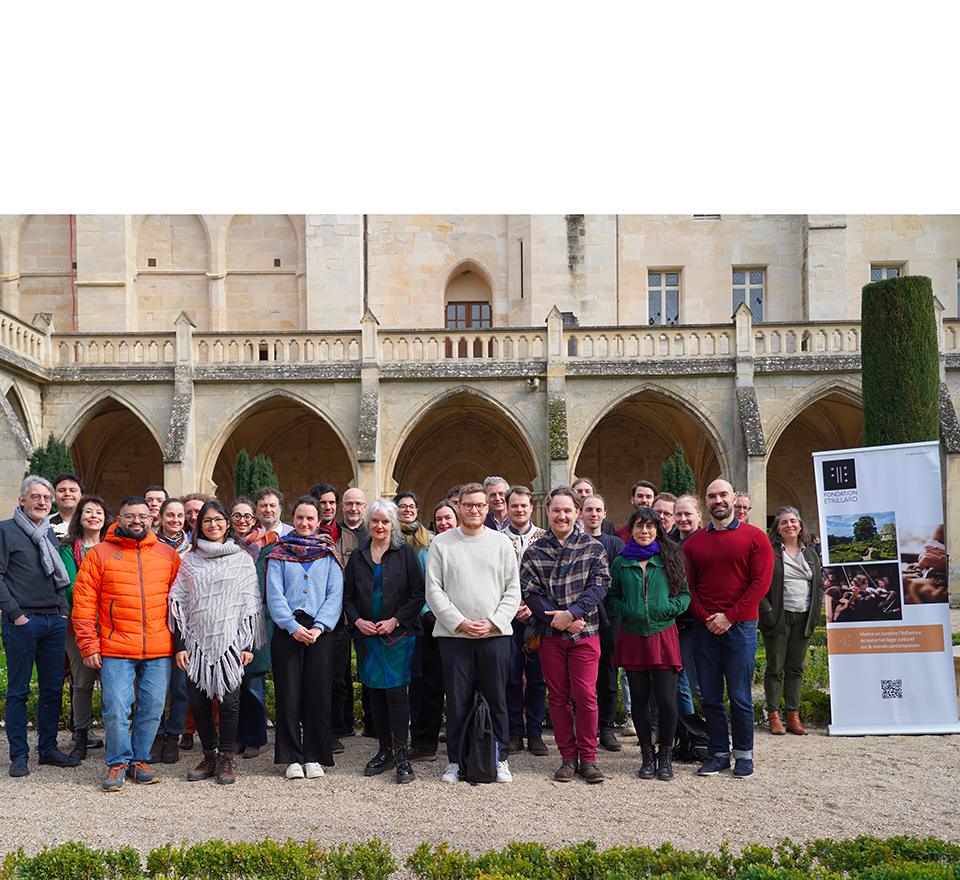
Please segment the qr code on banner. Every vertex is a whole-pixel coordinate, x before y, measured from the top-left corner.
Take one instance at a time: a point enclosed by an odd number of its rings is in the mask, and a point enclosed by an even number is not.
[[[882,699],[903,699],[902,680],[881,680],[881,693]]]

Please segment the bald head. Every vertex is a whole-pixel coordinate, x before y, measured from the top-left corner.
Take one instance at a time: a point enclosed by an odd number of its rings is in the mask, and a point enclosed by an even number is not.
[[[727,480],[718,479],[708,485],[705,498],[714,526],[718,528],[724,527],[730,523],[734,516],[734,506],[736,495],[731,484]]]
[[[358,528],[363,521],[363,517],[366,507],[365,496],[362,490],[358,488],[350,488],[344,492],[341,503],[345,523],[349,528],[354,529]]]

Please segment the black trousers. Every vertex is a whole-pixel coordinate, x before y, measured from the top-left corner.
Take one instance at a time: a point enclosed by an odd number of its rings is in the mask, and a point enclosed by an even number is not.
[[[384,689],[370,688],[370,703],[380,741],[394,747],[407,744],[410,712],[406,685]]]
[[[611,664],[620,627],[620,616],[610,616],[608,626],[601,626],[599,631],[600,649],[597,683],[598,709],[598,731],[612,729],[615,724],[619,693],[617,668]]]
[[[506,686],[508,678],[511,640],[509,636],[498,636],[479,639],[450,637],[439,638],[444,682],[447,696],[447,750],[449,763],[459,763],[459,743],[466,718],[472,707],[474,688],[478,687],[489,704],[493,733],[500,747],[500,753],[505,761],[509,751],[509,720],[506,697]]]
[[[639,745],[652,745],[652,726],[649,713],[640,709],[654,702],[658,708],[659,720],[660,742],[672,746],[678,720],[677,699],[676,695],[678,672],[674,669],[658,669],[650,671],[627,671],[634,709],[634,721],[637,728]]]
[[[275,627],[271,645],[271,654],[276,700],[276,722],[275,763],[284,764],[311,762],[333,767],[331,720],[331,698],[335,642],[334,631],[323,633],[312,646],[304,644],[279,627]]]
[[[331,704],[331,724],[333,736],[337,738],[350,734],[354,731],[354,706],[351,667],[351,640],[349,630],[342,616],[333,632],[334,643],[333,674]]]
[[[236,741],[240,699],[240,686],[221,697],[217,697],[217,710],[219,721],[219,736],[213,710],[213,699],[197,687],[188,676],[186,682],[187,693],[197,732],[200,738],[202,747],[205,752],[213,751],[232,752]]]
[[[440,729],[442,725],[444,705],[444,679],[439,640],[432,635],[432,625],[425,627],[425,632],[420,638],[422,669],[422,679],[420,707],[416,719],[410,728],[410,743],[412,747],[434,751],[438,749]]]

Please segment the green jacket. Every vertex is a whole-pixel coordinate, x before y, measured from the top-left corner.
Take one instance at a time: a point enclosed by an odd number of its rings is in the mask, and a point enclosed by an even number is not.
[[[774,567],[771,585],[766,595],[760,600],[758,628],[764,636],[786,635],[784,604],[784,579],[783,546],[779,543],[774,545]],[[805,622],[804,637],[810,638],[820,621],[823,601],[823,577],[820,557],[808,546],[801,551],[812,571],[811,588],[811,601]]]
[[[649,637],[667,629],[675,623],[676,617],[689,607],[690,595],[686,585],[678,596],[670,599],[668,582],[663,566],[662,557],[658,554],[648,560],[645,580],[643,569],[638,561],[628,559],[621,554],[616,557],[611,567],[612,582],[605,600],[605,604],[610,614],[620,616],[622,629],[634,635]]]
[[[72,611],[73,602],[72,597],[74,584],[78,571],[78,566],[74,557],[73,548],[68,546],[60,546],[60,555],[69,578],[69,584],[64,588],[64,593],[71,611]]]

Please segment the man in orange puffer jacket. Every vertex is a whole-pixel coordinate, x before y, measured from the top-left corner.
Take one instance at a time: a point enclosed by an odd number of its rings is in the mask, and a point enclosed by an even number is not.
[[[163,709],[171,672],[172,636],[167,624],[167,597],[181,560],[173,548],[159,542],[150,528],[152,517],[146,499],[133,495],[122,502],[117,523],[109,528],[105,541],[87,551],[75,580],[72,618],[77,642],[84,664],[101,672],[105,751],[109,773],[102,787],[107,792],[121,789],[125,774],[138,783],[159,783],[159,777],[147,763]],[[131,736],[129,714],[136,699]]]

